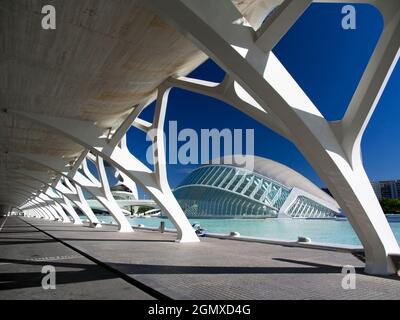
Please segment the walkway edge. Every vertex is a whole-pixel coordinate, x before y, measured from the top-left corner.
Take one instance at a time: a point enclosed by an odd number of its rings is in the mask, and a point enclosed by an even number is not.
[[[97,259],[83,251],[56,237],[34,225],[20,218],[24,222],[30,226],[41,232],[51,238],[83,256],[93,262],[113,273],[122,279],[141,290],[155,298],[159,300],[173,300],[173,299],[150,287],[122,272]]]

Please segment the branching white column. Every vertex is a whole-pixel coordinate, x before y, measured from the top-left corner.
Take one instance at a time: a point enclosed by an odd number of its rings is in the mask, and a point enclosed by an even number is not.
[[[79,185],[75,185],[70,182],[68,178],[66,178],[62,181],[64,181],[66,185],[65,185],[59,180],[53,187],[59,192],[68,200],[72,202],[86,215],[89,220],[90,226],[93,227],[100,228],[101,224],[100,223],[87,202]],[[38,180],[42,181],[43,177],[34,172],[27,170],[19,170],[19,173],[23,174]],[[66,200],[66,207],[74,215],[76,215],[75,220],[82,223],[80,218],[70,204],[68,205]],[[40,163],[44,165],[45,163],[39,162]]]
[[[47,216],[43,215],[45,214],[39,211],[33,209],[34,205],[32,201],[31,203],[31,198],[28,198],[28,199],[24,205],[21,208],[26,214],[32,216],[36,218],[40,218],[47,219]]]
[[[31,200],[34,205],[33,209],[35,209],[41,212],[46,216],[47,216],[47,219],[50,220],[55,221],[53,220],[59,219],[58,217],[54,216],[54,214],[50,211],[48,209],[41,199],[35,198]]]
[[[37,203],[37,208],[40,210],[47,212],[50,217],[50,220],[61,220],[61,218],[54,209],[53,209],[42,199],[41,199],[38,194],[37,196],[33,201]]]
[[[36,171],[21,169],[15,172],[38,181],[53,188],[62,195],[64,202],[60,202],[60,205],[64,207],[72,216],[75,224],[82,224],[81,220],[72,206],[69,201],[73,202],[82,212],[82,213],[86,215],[89,220],[90,226],[93,227],[100,228],[101,225],[97,218],[91,209],[83,195],[81,188],[78,185],[77,188],[66,178],[64,180],[66,186],[58,180],[49,185],[48,180],[49,177],[45,173]]]
[[[55,219],[46,212],[43,209],[39,208],[37,204],[32,200],[30,203],[30,207],[27,208],[29,208],[44,218],[44,219],[49,220],[53,220]]]
[[[50,187],[46,192],[46,196],[47,195],[54,200],[58,202],[58,203],[72,218],[75,225],[82,225],[82,222],[80,218],[73,207],[68,199],[61,193],[54,190]]]
[[[370,3],[377,6],[383,14],[385,21],[384,31],[345,116],[341,122],[329,123],[271,51],[276,44],[311,2],[307,0],[288,0],[255,31],[235,7],[230,0],[213,1],[177,0],[166,1],[160,0],[147,1],[158,14],[173,25],[189,38],[220,65],[228,73],[224,83],[219,86],[220,91],[211,89],[212,94],[228,93],[230,104],[233,90],[247,105],[242,104],[248,113],[267,126],[291,140],[300,150],[326,184],[344,211],[365,248],[366,262],[366,272],[374,274],[392,274],[397,271],[390,255],[399,253],[400,249],[373,191],[362,164],[360,145],[361,138],[376,105],[399,58],[400,32],[400,2],[396,0],[366,1],[355,1]],[[197,90],[210,91],[210,84],[203,85],[198,82],[190,85]],[[323,2],[345,2],[324,0]],[[225,85],[226,91],[221,90]]]
[[[25,205],[23,210],[26,211],[30,212],[33,215],[38,218],[47,219],[49,219],[47,215],[48,214],[46,214],[40,210],[37,209],[35,204],[32,200],[32,198],[30,198]]]
[[[69,137],[89,150],[94,154],[102,158],[128,177],[139,184],[157,203],[161,209],[168,217],[177,229],[177,241],[182,242],[198,242],[199,240],[193,228],[170,190],[166,176],[164,147],[162,143],[163,138],[158,135],[163,129],[156,126],[163,126],[168,95],[168,88],[159,88],[157,102],[157,111],[154,117],[153,125],[151,123],[145,130],[155,129],[157,133],[153,145],[155,168],[154,172],[139,160],[125,148],[118,146],[119,142],[129,127],[140,122],[137,117],[142,107],[137,107],[116,132],[110,140],[104,137],[103,133],[104,129],[98,128],[92,122],[53,117],[10,110],[10,113],[35,121],[53,129]],[[91,184],[90,180],[81,176],[81,183],[87,183]],[[64,170],[55,170],[59,172]]]
[[[65,178],[63,181],[65,182],[66,186],[63,185],[62,182],[58,182],[55,187],[58,191],[63,193],[70,200],[88,217],[89,221],[91,227],[100,228],[101,225],[96,216],[90,207],[85,198],[81,187],[75,183],[71,183],[69,179]]]
[[[82,163],[83,169],[86,175],[96,187],[92,186],[85,186],[87,190],[93,194],[106,208],[116,220],[119,227],[119,232],[133,232],[133,229],[129,222],[123,213],[121,209],[113,197],[110,188],[105,168],[103,159],[97,154],[96,159],[91,159],[96,166],[100,178],[100,182],[91,174],[87,166],[86,158]],[[78,174],[77,181],[80,179]]]
[[[55,200],[58,200],[58,202],[71,216],[74,221],[74,224],[80,225],[83,223],[73,207],[70,202],[73,202],[68,194],[66,196],[62,191],[69,193],[74,193],[66,187],[61,187],[62,185],[59,180],[55,181],[52,184],[48,183],[49,177],[45,172],[28,170],[23,169],[19,169],[16,173],[38,181],[50,187],[46,190],[46,194]],[[76,193],[72,194],[76,196]],[[89,220],[90,222],[90,218],[88,216]]]
[[[116,168],[114,168],[115,170],[115,176],[120,182],[122,184],[130,190],[133,195],[134,199],[139,199],[139,197],[136,183],[130,178],[127,175],[120,171]],[[118,145],[125,152],[129,152],[127,145],[126,139],[126,135],[124,135]]]
[[[55,210],[59,216],[60,216],[63,223],[70,223],[71,221],[64,211],[61,206],[58,202],[54,200],[46,194],[45,193],[41,193],[40,195],[39,193],[39,197],[47,203],[49,208]]]
[[[34,205],[34,209],[36,209],[43,213],[45,215],[46,219],[51,220],[59,219],[58,215],[54,214],[50,211],[48,209],[46,205],[42,199],[38,198],[38,194],[31,192],[35,189],[29,188],[24,188],[20,186],[16,186],[15,188],[14,186],[13,192],[24,195],[30,198],[33,194],[31,201]]]
[[[86,159],[83,160],[82,170],[84,171],[85,175],[79,171],[71,172],[66,171],[66,163],[63,164],[61,160],[55,157],[32,154],[22,154],[14,153],[16,155],[35,162],[44,166],[46,166],[52,170],[61,174],[65,177],[74,181],[78,196],[82,205],[84,197],[81,187],[85,188],[96,199],[106,208],[115,219],[119,227],[119,232],[133,232],[133,229],[109,191],[108,181],[106,175],[103,164],[98,164],[101,178],[101,183],[92,175],[87,167]],[[107,187],[109,193],[104,192]],[[86,204],[84,210],[88,211]],[[105,187],[103,187],[103,183],[106,183]]]
[[[26,212],[26,216],[31,217],[37,218],[40,219],[46,219],[46,216],[42,213],[38,211],[33,209],[33,203],[29,201],[28,201],[22,209],[25,214]]]
[[[38,194],[38,198],[44,201],[47,205],[48,210],[52,213],[52,215],[63,222],[67,223],[71,222],[59,204],[43,192],[39,192]],[[23,179],[25,180],[17,179],[16,182],[21,186],[25,188],[28,188],[32,190],[37,190],[46,186],[43,186],[43,184],[36,180],[35,181],[29,180]]]

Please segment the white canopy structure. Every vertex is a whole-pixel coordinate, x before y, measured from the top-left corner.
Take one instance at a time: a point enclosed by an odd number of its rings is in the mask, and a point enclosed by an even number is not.
[[[274,47],[312,2],[348,2],[344,0],[157,0],[135,1],[84,0],[52,1],[57,11],[57,30],[44,30],[41,26],[41,1],[7,0],[0,2],[1,40],[1,61],[0,172],[2,183],[0,193],[0,208],[21,208],[26,215],[80,223],[70,203],[75,203],[88,217],[94,227],[100,224],[86,202],[82,189],[90,193],[115,217],[121,232],[133,232],[131,227],[112,196],[104,168],[104,161],[118,170],[128,186],[136,183],[146,191],[177,228],[179,242],[197,242],[198,238],[170,189],[167,179],[163,133],[164,120],[170,88],[176,87],[208,95],[227,102],[293,142],[323,180],[346,215],[365,248],[366,272],[374,274],[392,274],[398,271],[391,256],[400,254],[399,247],[370,184],[362,163],[360,141],[399,57],[400,35],[400,0],[353,0],[354,3],[368,3],[378,7],[384,18],[384,30],[344,117],[338,122],[327,121],[272,52]],[[146,132],[152,129],[157,130],[153,142],[154,168],[150,168],[126,148],[125,134],[132,125]],[[209,57],[227,72],[222,84],[184,77],[203,62]],[[140,118],[140,112],[157,98],[153,122],[147,122]],[[98,179],[87,170],[87,161],[94,162],[98,171]]]

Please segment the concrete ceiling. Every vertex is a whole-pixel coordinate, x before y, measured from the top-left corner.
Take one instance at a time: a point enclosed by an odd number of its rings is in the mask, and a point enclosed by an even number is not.
[[[155,93],[157,86],[170,76],[187,74],[208,58],[183,36],[146,8],[144,2],[131,0],[0,0],[0,109],[0,176],[3,187],[0,193],[0,204],[8,202],[7,186],[14,186],[15,172],[22,168],[43,171],[47,169],[12,156],[8,152],[26,152],[68,157],[77,157],[84,150],[81,146],[41,126],[12,116],[5,111],[18,110],[95,122],[101,129],[117,128],[136,105],[147,100]],[[281,0],[235,0],[233,1],[247,18],[256,25],[270,8],[281,2]],[[41,8],[47,4],[55,5],[57,15],[57,30],[43,30],[41,26]]]

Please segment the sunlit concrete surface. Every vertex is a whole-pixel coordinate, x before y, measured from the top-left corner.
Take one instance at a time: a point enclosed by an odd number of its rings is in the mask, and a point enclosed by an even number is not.
[[[8,218],[0,233],[0,300],[17,299],[73,299],[77,300],[88,299],[153,299],[153,297],[125,281],[106,269],[94,263],[73,250],[60,243],[17,218]],[[56,268],[56,289],[43,290],[42,285],[42,280],[45,275],[41,273],[42,267],[50,264]],[[0,226],[5,219],[1,218]]]
[[[10,271],[15,280],[19,277],[29,277],[31,282],[41,277],[38,265],[24,260],[32,258],[36,254],[40,256],[75,255],[76,253],[51,240],[40,232],[28,227],[24,220],[51,235],[103,262],[109,266],[126,274],[163,295],[175,299],[361,299],[399,299],[400,281],[393,277],[377,277],[363,274],[363,263],[350,254],[263,244],[204,238],[197,244],[179,244],[174,241],[175,235],[166,233],[162,234],[153,231],[137,230],[133,233],[117,233],[115,226],[104,226],[100,229],[95,229],[35,219],[9,218],[8,227],[0,233],[2,246],[6,245],[13,249],[8,253],[3,249],[1,253],[2,262],[7,262],[6,258],[25,261],[1,266],[2,280],[9,277]],[[80,268],[86,270],[88,278],[81,276],[70,271],[69,277],[64,280],[70,284],[59,284],[58,294],[78,299],[93,298],[108,294],[116,298],[131,298],[137,295],[143,297],[142,293],[126,287],[116,279],[104,279],[108,274],[87,272],[89,268],[98,269],[80,257],[76,260],[59,261],[54,263],[57,269]],[[341,268],[343,264],[356,266],[357,273],[355,290],[343,290]],[[37,288],[24,288],[21,283],[22,288],[10,290],[1,290],[0,295],[10,298],[17,294],[22,298],[38,293],[37,298],[46,298],[52,293],[46,293]],[[24,241],[35,242],[20,246],[6,243]],[[110,282],[106,291],[102,291],[101,283]],[[81,293],[76,293],[75,287],[82,287]],[[38,251],[32,251],[31,246],[36,246]],[[45,249],[39,249],[37,242]],[[17,233],[7,234],[8,230]],[[24,230],[23,237],[19,230]]]

